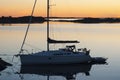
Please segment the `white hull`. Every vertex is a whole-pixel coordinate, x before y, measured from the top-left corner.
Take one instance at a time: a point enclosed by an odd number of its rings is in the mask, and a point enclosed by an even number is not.
[[[32,65],[47,64],[68,64],[81,63],[85,63],[91,61],[91,57],[89,55],[85,55],[73,56],[63,56],[65,55],[61,56],[43,56],[39,55],[41,56],[35,55],[20,55],[21,60],[21,64],[24,65]]]

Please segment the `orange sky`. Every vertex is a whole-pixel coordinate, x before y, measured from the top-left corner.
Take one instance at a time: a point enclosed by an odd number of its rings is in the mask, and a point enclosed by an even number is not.
[[[120,0],[50,0],[51,4],[54,5],[54,4],[56,5],[51,7],[51,12],[50,12],[52,16],[69,17],[120,17]],[[34,3],[34,0],[0,0],[0,16],[19,16],[30,15],[33,3]],[[37,16],[46,16],[46,0],[38,0],[35,11],[34,15]]]

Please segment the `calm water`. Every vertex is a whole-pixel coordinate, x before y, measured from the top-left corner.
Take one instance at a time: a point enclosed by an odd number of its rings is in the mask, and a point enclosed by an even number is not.
[[[23,39],[25,32],[25,31],[27,24],[20,24],[4,25],[0,25],[0,55],[4,60],[13,64],[13,66],[7,68],[1,71],[0,72],[0,80],[47,80],[49,77],[49,80],[64,80],[68,79],[83,80],[119,80],[120,78],[120,63],[119,65],[120,59],[120,24],[86,24],[66,23],[61,23],[57,22],[55,23],[51,23],[51,35],[50,33],[51,38],[63,40],[79,40],[81,44],[77,44],[77,47],[85,47],[91,50],[91,56],[106,57],[108,58],[107,62],[109,63],[106,65],[77,65],[57,66],[42,66],[26,67],[22,66],[21,68],[20,64],[19,57],[17,58],[15,57],[13,63],[12,61],[12,57],[19,52]],[[35,52],[39,51],[46,50],[46,23],[42,23],[44,24],[32,24],[30,28],[24,49],[26,49],[30,52]],[[66,45],[51,45],[51,49],[55,49],[60,47],[64,47]]]

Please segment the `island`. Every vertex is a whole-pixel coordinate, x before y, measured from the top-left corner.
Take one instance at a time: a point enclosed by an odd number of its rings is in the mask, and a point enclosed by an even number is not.
[[[120,23],[120,18],[98,18],[84,17],[86,18],[78,17],[50,17],[50,21],[52,21],[57,22],[55,21],[60,22],[67,22],[82,23],[90,23],[88,24],[95,23]],[[37,16],[31,16],[33,17],[29,16],[15,17],[9,16],[7,17],[4,16],[0,17],[0,24],[15,24],[20,23],[25,24],[30,22],[30,18],[32,18],[31,23],[42,23],[46,21],[48,20],[46,19],[48,18],[39,16],[35,17]]]
[[[2,16],[1,18],[0,16],[0,24],[9,24],[22,23],[29,23],[30,22],[30,18],[32,18],[31,21],[31,23],[43,23],[45,20],[46,19],[40,16],[40,17],[31,16],[33,17],[29,16],[25,16],[19,17],[11,17],[13,16],[6,17]]]

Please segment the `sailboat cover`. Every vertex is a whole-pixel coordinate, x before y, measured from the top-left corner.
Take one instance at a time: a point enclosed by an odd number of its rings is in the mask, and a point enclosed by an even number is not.
[[[79,43],[79,41],[75,41],[77,40],[74,41],[70,41],[66,40],[67,41],[56,40],[48,38],[48,43],[54,44],[55,43]]]

